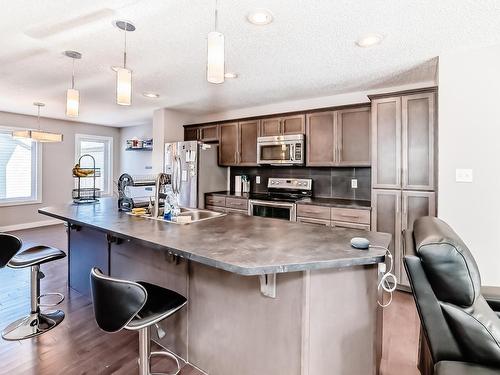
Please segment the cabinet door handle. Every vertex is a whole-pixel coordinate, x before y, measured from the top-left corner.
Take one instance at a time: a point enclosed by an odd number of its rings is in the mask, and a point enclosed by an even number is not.
[[[357,215],[341,214],[340,215],[340,216],[350,218],[359,219],[359,216]]]

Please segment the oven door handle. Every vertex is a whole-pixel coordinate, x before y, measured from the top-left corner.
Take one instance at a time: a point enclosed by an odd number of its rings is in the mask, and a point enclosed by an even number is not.
[[[291,208],[295,207],[295,203],[273,202],[268,201],[252,200],[251,200],[248,202],[252,205],[270,206],[273,207],[284,207]]]

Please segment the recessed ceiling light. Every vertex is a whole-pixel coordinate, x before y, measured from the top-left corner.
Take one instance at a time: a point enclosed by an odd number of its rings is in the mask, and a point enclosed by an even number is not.
[[[224,74],[225,78],[232,79],[234,79],[238,77],[238,74],[236,73],[231,72],[227,72]]]
[[[373,33],[371,34],[367,34],[360,37],[356,42],[357,45],[364,48],[374,46],[380,44],[384,38],[382,35]]]
[[[255,10],[250,12],[247,16],[247,20],[251,23],[255,25],[265,25],[269,24],[273,21],[273,17],[272,13],[268,10],[264,9],[257,9]]]
[[[145,91],[147,92],[143,92],[143,96],[144,96],[148,98],[158,98],[161,96],[157,93],[151,92]]]

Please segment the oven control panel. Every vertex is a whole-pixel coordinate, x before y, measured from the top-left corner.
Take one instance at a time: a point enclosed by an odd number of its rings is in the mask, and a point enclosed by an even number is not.
[[[268,178],[268,188],[278,189],[301,190],[312,190],[312,179],[287,178]]]

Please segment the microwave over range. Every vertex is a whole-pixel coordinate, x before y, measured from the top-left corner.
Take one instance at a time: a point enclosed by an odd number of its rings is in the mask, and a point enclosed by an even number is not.
[[[258,137],[257,142],[257,160],[258,164],[277,165],[304,165],[304,134],[298,134],[296,135],[268,136],[262,137]]]

